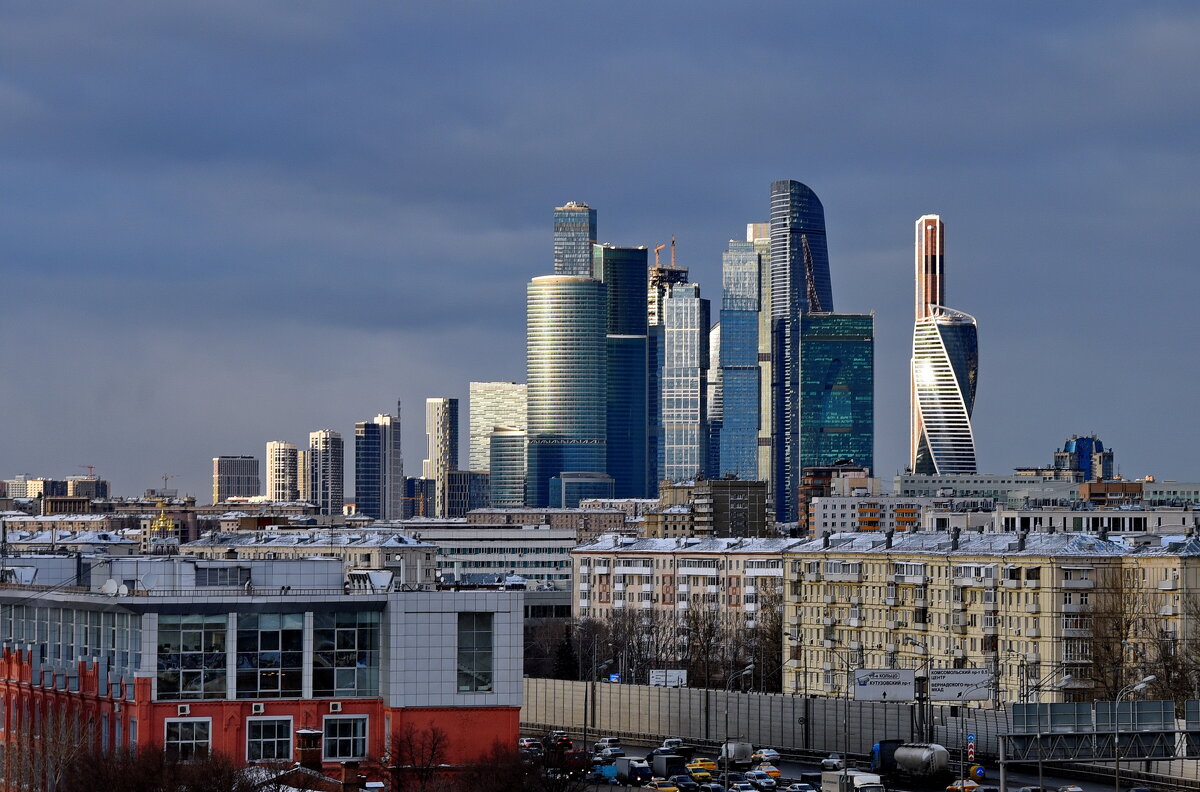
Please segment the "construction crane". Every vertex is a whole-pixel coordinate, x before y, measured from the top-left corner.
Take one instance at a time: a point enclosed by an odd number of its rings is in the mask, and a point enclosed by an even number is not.
[[[660,265],[660,251],[666,247],[666,244],[660,244],[654,248],[655,262],[655,266],[657,269]]]
[[[87,470],[88,474],[87,478],[94,479],[95,477],[94,471],[96,466],[82,464],[77,466],[80,468],[83,468]]]
[[[426,517],[426,497],[423,492],[416,496],[402,496],[397,499],[404,501],[418,501],[418,512],[417,516],[422,517]]]

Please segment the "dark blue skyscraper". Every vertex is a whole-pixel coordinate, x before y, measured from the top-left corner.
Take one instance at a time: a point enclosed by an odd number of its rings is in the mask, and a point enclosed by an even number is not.
[[[758,479],[757,461],[760,401],[760,380],[758,354],[758,330],[760,303],[760,255],[752,242],[731,240],[723,257],[723,295],[720,316],[721,340],[719,353],[723,403],[720,439],[719,468],[711,472],[712,476],[732,474],[745,481]]]
[[[592,244],[597,239],[596,226],[596,212],[585,203],[571,202],[554,210],[554,273],[560,275],[572,275],[591,276],[592,252]]]
[[[826,467],[842,461],[873,470],[874,422],[873,316],[844,314],[805,314],[801,319],[801,395],[800,468]]]
[[[648,468],[648,360],[647,291],[648,259],[646,247],[626,248],[598,244],[593,246],[593,271],[596,278],[605,284],[607,292],[607,474],[612,477],[615,498],[643,498],[649,495]]]
[[[772,415],[772,482],[777,521],[786,522],[796,520],[796,503],[802,470],[801,455],[801,424],[800,319],[805,313],[832,312],[833,307],[823,207],[815,193],[801,182],[782,180],[771,184],[770,240],[771,244]]]

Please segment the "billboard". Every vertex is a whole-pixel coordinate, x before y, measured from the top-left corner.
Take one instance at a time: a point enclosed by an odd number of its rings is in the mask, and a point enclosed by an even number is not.
[[[665,669],[649,670],[649,686],[676,687],[687,687],[687,670]]]
[[[854,699],[862,701],[912,701],[915,697],[915,674],[914,670],[896,669],[855,669]]]
[[[992,698],[994,686],[992,669],[978,667],[953,669],[949,668],[929,668],[929,700],[934,701],[986,701]]]

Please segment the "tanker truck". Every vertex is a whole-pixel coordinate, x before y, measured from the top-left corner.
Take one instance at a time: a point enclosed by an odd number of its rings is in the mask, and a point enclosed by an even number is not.
[[[888,784],[903,783],[933,787],[943,787],[953,779],[949,766],[949,753],[943,746],[931,743],[906,743],[899,739],[881,740],[871,748],[871,770],[881,776]]]

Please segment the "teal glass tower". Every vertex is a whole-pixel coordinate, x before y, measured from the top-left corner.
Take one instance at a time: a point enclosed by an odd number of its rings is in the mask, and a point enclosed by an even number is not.
[[[607,293],[605,284],[590,277],[549,275],[534,278],[527,286],[527,501],[531,507],[549,507],[551,480],[565,472],[605,473],[607,462]]]
[[[572,275],[591,276],[592,254],[592,244],[597,239],[596,226],[596,212],[585,203],[577,202],[570,202],[554,209],[554,273],[560,275]]]
[[[597,279],[604,282],[607,293],[606,345],[607,363],[607,403],[606,420],[607,474],[611,476],[614,495],[619,498],[644,498],[649,496],[648,467],[649,440],[647,287],[648,256],[646,247],[628,248],[597,244],[593,246],[593,271]]]
[[[801,318],[800,369],[801,380],[800,401],[800,468],[832,466],[837,463],[846,462],[873,470],[874,432],[874,367],[873,316],[852,314],[806,314]]]

